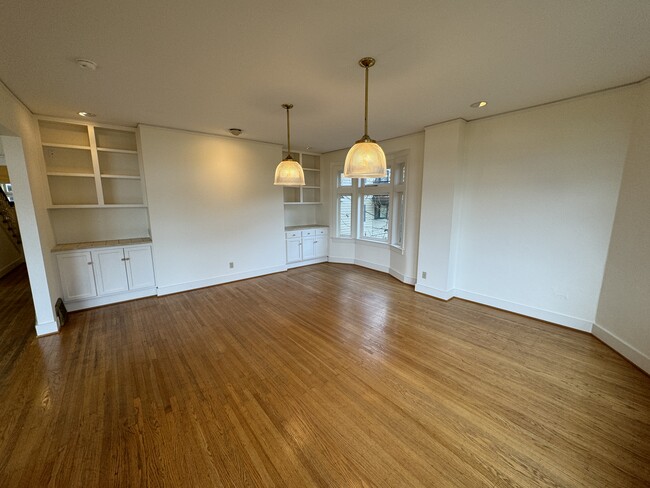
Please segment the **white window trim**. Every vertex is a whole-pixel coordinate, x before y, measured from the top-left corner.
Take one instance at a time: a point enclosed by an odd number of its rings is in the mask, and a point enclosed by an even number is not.
[[[408,160],[409,150],[404,150],[387,155],[387,166],[392,167],[398,164],[404,164],[406,169],[406,182],[396,183],[394,171],[391,176],[391,183],[365,187],[363,182],[358,179],[352,179],[352,187],[340,187],[338,174],[343,171],[343,164],[331,165],[331,179],[333,183],[334,195],[332,199],[331,213],[332,217],[332,227],[335,231],[332,239],[348,242],[370,243],[390,248],[393,252],[405,253],[407,230],[406,226],[407,206],[407,190],[409,178],[408,173],[409,169]],[[388,240],[374,239],[360,236],[360,217],[359,207],[363,195],[378,194],[384,194],[388,192],[389,196],[389,217]],[[342,194],[352,194],[352,200],[351,237],[339,236],[338,198]],[[401,246],[393,242],[393,232],[396,215],[396,208],[394,204],[394,194],[402,192],[404,196],[403,208],[404,216]]]

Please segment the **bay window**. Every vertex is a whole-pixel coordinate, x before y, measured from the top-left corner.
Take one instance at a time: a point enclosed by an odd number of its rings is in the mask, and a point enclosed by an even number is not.
[[[399,248],[403,248],[405,217],[406,167],[405,158],[392,158],[388,156],[387,176],[379,178],[353,179],[343,176],[343,168],[337,168],[335,190],[335,219],[336,237],[343,238],[366,240],[389,244]]]

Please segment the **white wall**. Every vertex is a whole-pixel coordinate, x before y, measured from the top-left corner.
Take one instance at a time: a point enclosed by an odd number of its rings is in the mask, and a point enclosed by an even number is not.
[[[456,120],[425,128],[424,169],[423,167],[418,267],[416,291],[432,295],[444,299],[449,299],[454,295],[456,260],[458,245],[458,239],[464,157],[464,131],[467,123],[463,120]]]
[[[474,295],[491,298],[543,312],[542,318],[589,330],[594,320],[636,100],[636,88],[626,88],[474,122],[467,125],[466,140],[466,156],[467,172],[462,209],[457,275],[457,287]]]
[[[332,197],[334,178],[333,168],[342,167],[349,148],[324,154],[321,159],[321,189],[323,201],[322,212],[328,212],[320,218],[331,226],[330,239],[329,260],[333,262],[352,263],[381,271],[390,273],[397,278],[408,283],[415,283],[419,235],[422,166],[424,146],[424,133],[417,133],[379,142],[387,156],[391,154],[406,152],[408,156],[407,171],[407,194],[404,251],[397,250],[388,245],[359,240],[339,239],[333,237],[336,230],[334,201]]]
[[[50,210],[50,216],[57,244],[136,238],[141,237],[149,237],[149,222],[146,208],[102,208],[100,209],[76,209]]]
[[[327,222],[320,222],[320,213],[318,210],[319,205],[285,205],[284,217],[285,217],[285,226],[296,226],[303,225],[322,224],[326,226]]]
[[[284,243],[284,210],[282,188],[273,185],[275,167],[282,157],[281,146],[237,139],[140,125],[141,152],[144,164],[156,275],[160,295],[285,270],[286,262]],[[234,262],[234,269],[229,269],[229,262]]]
[[[58,331],[53,308],[54,303],[61,294],[56,261],[49,252],[55,243],[47,209],[44,166],[36,122],[33,116],[9,91],[4,85],[0,82],[0,131],[5,158],[13,188],[18,220],[20,226],[24,251],[35,309],[36,319],[36,330],[39,335]]]
[[[646,82],[640,89],[637,119],[627,155],[598,308],[593,333],[627,357],[650,374],[650,82]]]
[[[628,87],[467,123],[464,129],[462,175],[454,190],[461,197],[453,209],[459,217],[458,246],[452,295],[461,297],[576,328],[590,331],[595,316],[619,187],[635,110],[637,87]],[[450,222],[446,220],[421,236],[420,253],[422,263],[438,261],[441,247],[429,243],[429,236],[436,232],[447,236]],[[426,150],[428,154],[443,143],[432,131],[427,131]],[[438,205],[426,186],[423,201],[427,206]],[[421,264],[420,269],[436,277],[442,270],[428,270]],[[457,134],[452,133],[448,142],[452,149],[456,144]],[[451,179],[434,167],[445,182]],[[426,208],[432,215],[441,208]],[[428,285],[419,276],[418,284]],[[425,165],[436,161],[429,157]],[[447,194],[446,205],[451,201]]]

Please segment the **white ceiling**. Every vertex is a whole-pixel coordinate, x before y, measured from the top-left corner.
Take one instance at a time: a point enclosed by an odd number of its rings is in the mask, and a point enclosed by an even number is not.
[[[650,0],[469,0],[283,1],[253,0],[225,1],[97,0],[15,0],[0,4],[0,79],[35,113],[73,118],[79,109],[96,113],[98,122],[133,125],[143,123],[226,135],[229,127],[243,128],[242,138],[281,143],[285,141],[285,116],[281,103],[292,102],[292,139],[296,147],[325,151],[347,147],[363,134],[363,71],[356,63],[362,56],[374,56],[378,63],[370,71],[370,136],[380,140],[420,131],[425,126],[455,118],[473,119],[632,82],[650,76]],[[73,61],[78,57],[94,60],[99,66],[95,72],[82,71]],[[484,99],[490,102],[485,109],[470,109],[470,103]]]

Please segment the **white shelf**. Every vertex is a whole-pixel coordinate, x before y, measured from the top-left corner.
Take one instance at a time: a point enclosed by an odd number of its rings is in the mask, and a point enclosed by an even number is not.
[[[97,151],[100,152],[111,152],[115,153],[132,154],[138,154],[137,150],[119,149],[107,148],[103,148],[97,147]]]
[[[61,172],[47,172],[48,177],[49,176],[62,177],[77,177],[94,178],[94,174],[92,173],[83,173]]]
[[[145,208],[148,206],[144,204],[106,204],[102,205],[96,204],[79,204],[77,205],[53,205],[48,207],[49,210],[64,209],[85,209],[108,208]]]
[[[87,146],[69,144],[51,143],[43,143],[42,145],[45,147],[65,148],[70,149],[78,149],[91,151],[91,147]]]
[[[139,180],[141,176],[126,175],[106,174],[101,174],[101,178],[123,179],[130,179]]]
[[[141,164],[138,157],[136,132],[131,128],[101,127],[90,124],[79,124],[63,120],[39,119],[39,127],[44,150],[45,172],[49,178],[50,208],[62,209],[69,208],[129,208],[146,206],[145,192]]]

